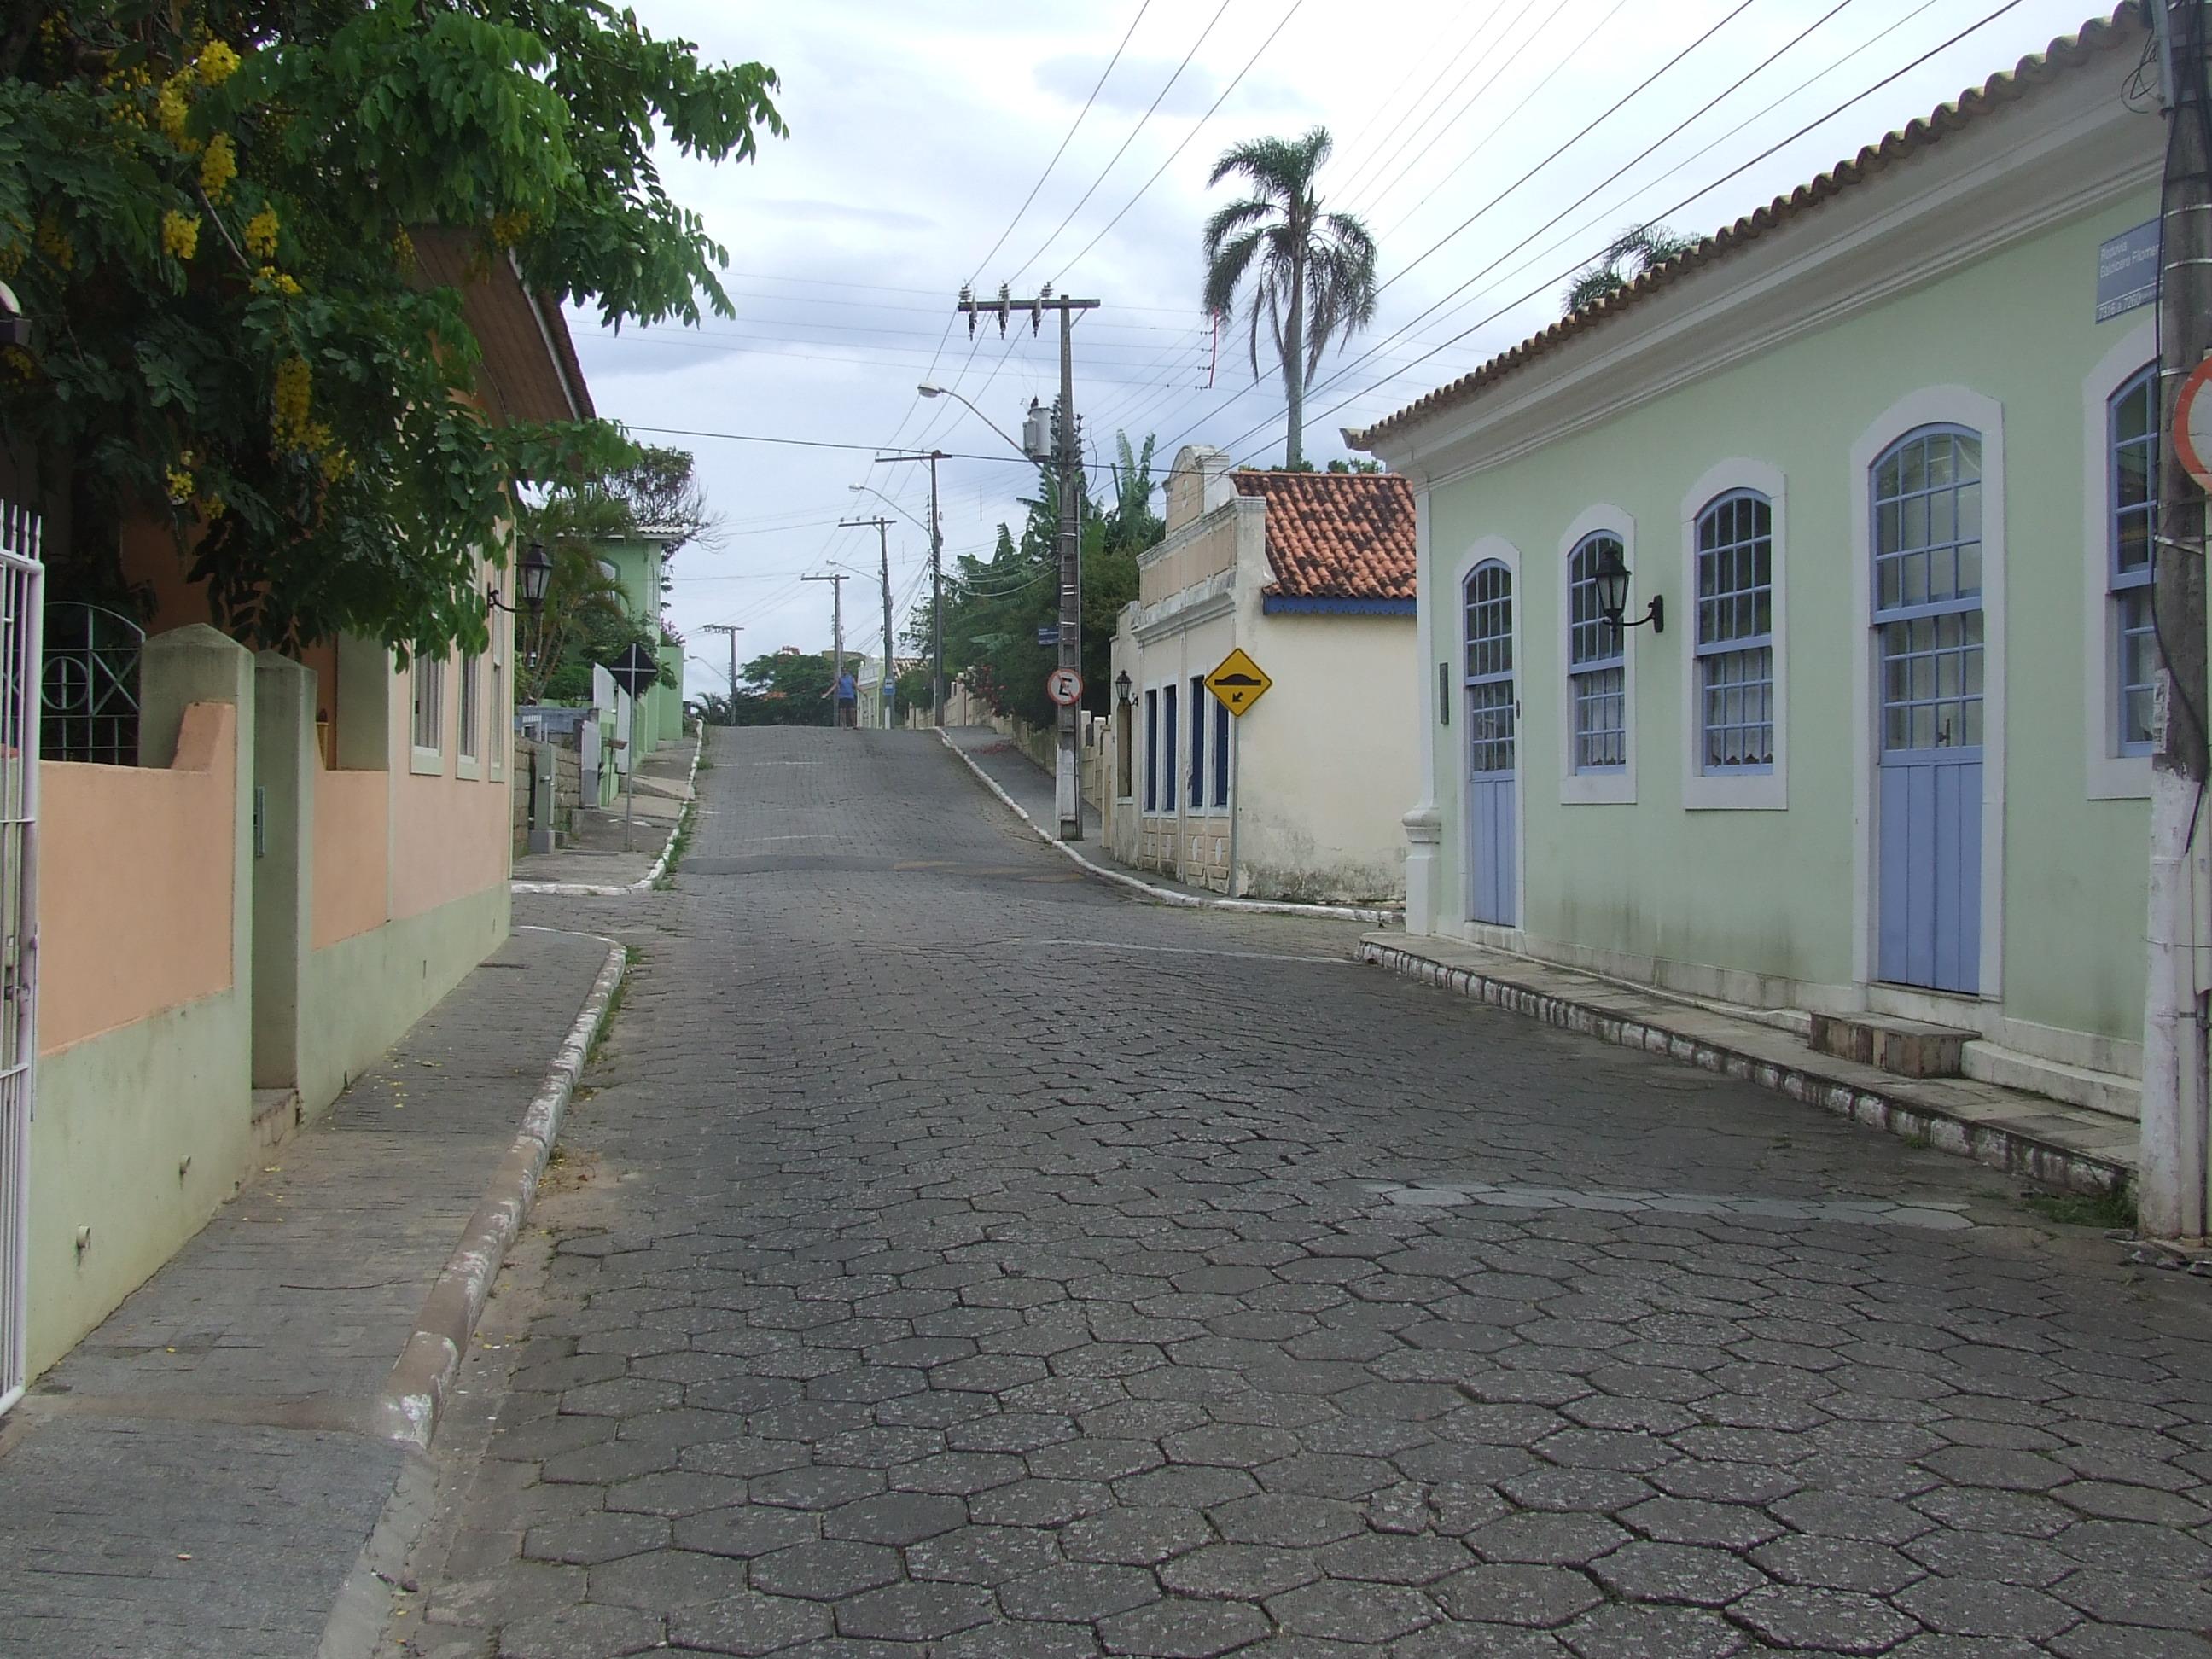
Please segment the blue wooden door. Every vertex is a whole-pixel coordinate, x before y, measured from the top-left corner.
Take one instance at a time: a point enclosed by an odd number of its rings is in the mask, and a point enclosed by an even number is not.
[[[1946,426],[1921,428],[1899,442],[1875,464],[1873,478],[1873,612],[1878,671],[1877,978],[1892,982],[1965,994],[1979,990],[1984,714],[1980,441],[1972,430]]]
[[[1516,697],[1513,660],[1511,574],[1504,564],[1490,561],[1475,568],[1465,586],[1466,708],[1468,916],[1473,921],[1509,926],[1517,924]]]

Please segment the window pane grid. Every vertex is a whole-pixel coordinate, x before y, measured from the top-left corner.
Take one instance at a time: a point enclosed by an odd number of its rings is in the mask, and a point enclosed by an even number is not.
[[[1476,775],[1510,773],[1515,767],[1516,712],[1511,681],[1492,680],[1471,684],[1468,688],[1468,731],[1470,772]]]
[[[1487,562],[1471,574],[1466,587],[1467,677],[1470,681],[1510,675],[1512,669],[1510,576],[1503,565]]]
[[[1983,617],[1978,609],[1882,623],[1884,750],[1894,751],[1978,747],[1982,741],[1983,695]]]
[[[1720,497],[1704,509],[1698,524],[1696,651],[1698,659],[1702,770],[1770,770],[1773,763],[1772,510],[1771,501],[1754,491],[1741,490]]]
[[[2152,589],[2159,469],[2156,365],[2140,370],[2108,403],[2108,437],[2111,452],[2110,492],[2112,519],[2109,573],[2115,659],[2112,692],[2119,753],[2142,756],[2152,750],[2153,687],[2157,657]]]
[[[1873,469],[1875,611],[1881,654],[1882,747],[1886,755],[1924,754],[1980,747],[1983,740],[1984,665],[1980,535],[1981,447],[1978,435],[1961,428],[1936,428],[1909,434],[1884,455]]]
[[[1576,772],[1624,769],[1626,763],[1625,647],[1622,632],[1606,619],[1600,604],[1598,572],[1611,558],[1625,562],[1625,547],[1619,538],[1601,531],[1584,538],[1571,553],[1569,563],[1569,654],[1574,720],[1571,763]]]
[[[2148,753],[2153,744],[2153,694],[2157,653],[2152,612],[2153,590],[2146,585],[2118,590],[2114,595],[2118,635],[2118,738],[2123,753]]]
[[[412,744],[418,749],[434,750],[441,748],[442,727],[443,661],[418,657],[414,665],[411,680],[413,696]]]
[[[1204,677],[1196,675],[1189,680],[1191,717],[1190,750],[1187,797],[1188,806],[1193,810],[1202,810],[1205,805],[1206,720],[1205,712],[1206,692]]]
[[[1617,665],[1575,674],[1571,680],[1575,719],[1573,765],[1577,772],[1623,768],[1626,764],[1625,670]]]
[[[1224,809],[1229,804],[1230,777],[1231,715],[1227,707],[1216,699],[1212,709],[1213,737],[1213,754],[1212,806]]]

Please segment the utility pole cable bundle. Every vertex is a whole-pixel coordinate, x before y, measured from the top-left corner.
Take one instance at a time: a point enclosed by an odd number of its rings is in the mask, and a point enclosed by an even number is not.
[[[836,694],[845,673],[842,615],[842,583],[847,578],[842,573],[805,575],[800,580],[809,582],[825,581],[833,584],[833,634],[835,664],[831,692],[834,723],[836,718]]]
[[[702,631],[725,635],[727,638],[729,653],[729,695],[734,699],[738,684],[737,635],[744,630],[742,624],[707,624]]]
[[[1055,428],[1054,461],[1059,514],[1060,595],[1058,641],[1058,665],[1080,677],[1082,635],[1079,514],[1084,486],[1075,414],[1073,374],[1073,330],[1077,313],[1098,307],[1100,301],[1052,295],[1048,286],[1030,300],[1012,300],[1003,287],[995,300],[976,300],[964,289],[956,308],[968,316],[972,336],[978,315],[995,314],[1003,336],[1010,314],[1027,313],[1036,334],[1046,310],[1059,313],[1060,389]],[[1055,807],[1060,840],[1072,842],[1081,840],[1080,742],[1080,700],[1058,708],[1058,763],[1055,771]]]

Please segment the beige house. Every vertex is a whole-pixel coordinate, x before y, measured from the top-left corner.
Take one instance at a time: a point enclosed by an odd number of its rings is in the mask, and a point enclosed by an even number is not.
[[[1120,860],[1233,896],[1334,902],[1395,902],[1406,892],[1401,816],[1419,786],[1415,711],[1414,505],[1404,480],[1390,475],[1232,471],[1219,451],[1193,445],[1178,453],[1168,480],[1167,535],[1139,558],[1139,598],[1121,611],[1113,647],[1112,792],[1103,804],[1109,846]],[[1273,684],[1243,714],[1234,716],[1205,687],[1206,677],[1238,647],[1257,663]]]

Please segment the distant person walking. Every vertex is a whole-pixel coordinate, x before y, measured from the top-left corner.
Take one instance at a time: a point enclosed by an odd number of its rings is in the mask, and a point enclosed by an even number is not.
[[[835,686],[836,710],[836,724],[840,726],[857,726],[857,684],[854,675],[849,671],[838,673]]]

